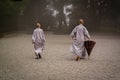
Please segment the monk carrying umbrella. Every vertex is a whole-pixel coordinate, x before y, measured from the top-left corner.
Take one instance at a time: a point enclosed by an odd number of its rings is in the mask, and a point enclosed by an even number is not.
[[[76,54],[77,55],[76,60],[77,61],[80,59],[84,59],[85,57],[86,52],[85,49],[84,42],[86,38],[89,39],[90,39],[90,37],[89,33],[83,24],[84,24],[84,20],[82,19],[80,19],[80,24],[76,26],[73,30],[70,35],[71,36],[73,40],[71,48],[72,53]]]

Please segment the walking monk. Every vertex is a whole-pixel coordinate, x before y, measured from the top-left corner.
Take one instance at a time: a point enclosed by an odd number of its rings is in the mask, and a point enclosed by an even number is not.
[[[40,59],[41,57],[41,53],[43,52],[45,41],[45,37],[44,32],[41,28],[40,22],[39,24],[38,22],[36,25],[36,28],[33,33],[32,38],[32,42],[34,45],[34,49],[36,57],[36,59]]]
[[[76,60],[77,61],[80,59],[84,59],[86,54],[85,47],[84,46],[84,42],[86,38],[90,39],[90,37],[89,33],[83,24],[84,24],[84,20],[82,19],[80,19],[80,24],[76,26],[73,30],[70,35],[71,36],[73,40],[71,48],[72,53],[76,54],[77,55]]]

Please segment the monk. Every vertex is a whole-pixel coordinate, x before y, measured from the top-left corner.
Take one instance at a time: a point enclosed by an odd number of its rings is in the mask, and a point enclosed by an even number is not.
[[[34,45],[34,50],[36,57],[36,59],[40,59],[41,57],[41,53],[43,52],[44,48],[45,40],[46,42],[44,32],[41,28],[41,27],[40,23],[37,23],[36,26],[36,28],[33,33],[32,38],[32,42]]]
[[[72,53],[76,54],[77,55],[76,60],[77,61],[80,59],[84,59],[86,54],[85,47],[84,48],[84,43],[85,39],[90,39],[90,36],[88,31],[83,24],[84,24],[84,20],[82,19],[80,19],[80,24],[76,26],[73,30],[70,35],[71,36],[73,40],[71,48]]]

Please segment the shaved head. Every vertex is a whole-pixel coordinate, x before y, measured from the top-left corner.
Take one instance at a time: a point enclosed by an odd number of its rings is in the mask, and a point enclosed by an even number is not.
[[[84,20],[82,19],[80,19],[80,24],[84,24]]]
[[[40,23],[38,23],[37,22],[36,27],[41,27]]]

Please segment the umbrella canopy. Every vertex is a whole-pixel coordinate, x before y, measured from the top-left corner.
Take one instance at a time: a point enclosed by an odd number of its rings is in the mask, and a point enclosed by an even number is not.
[[[91,53],[91,52],[94,47],[96,43],[97,42],[90,40],[86,40],[88,41],[84,41],[84,45],[87,51],[88,55],[89,57]]]

